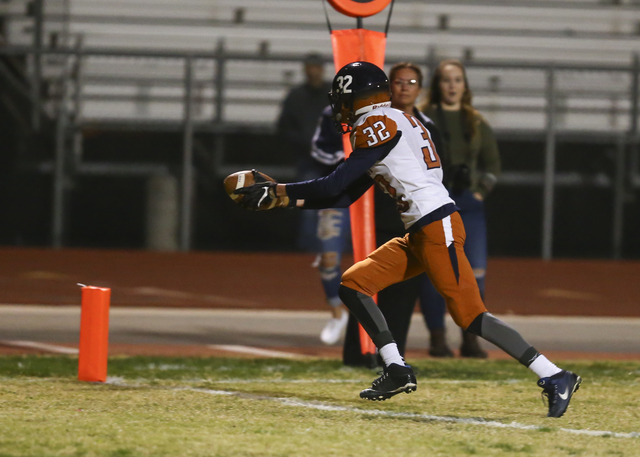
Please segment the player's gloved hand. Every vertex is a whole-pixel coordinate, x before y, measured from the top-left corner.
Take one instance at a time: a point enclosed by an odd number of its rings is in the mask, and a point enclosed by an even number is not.
[[[253,169],[252,172],[254,179],[254,185],[241,188],[235,190],[234,193],[238,195],[243,195],[242,199],[238,201],[239,205],[246,209],[255,211],[268,210],[276,208],[294,208],[296,205],[296,200],[293,200],[286,196],[278,197],[276,193],[276,187],[278,183],[268,180],[257,170]]]
[[[260,182],[247,187],[243,187],[235,190],[234,193],[244,197],[237,203],[242,207],[246,209],[255,211],[260,210],[266,210],[274,208],[278,198],[276,195],[276,189],[277,183],[268,181]]]

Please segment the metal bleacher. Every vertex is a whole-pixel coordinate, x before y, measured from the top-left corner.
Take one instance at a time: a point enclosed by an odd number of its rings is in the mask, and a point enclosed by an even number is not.
[[[217,142],[213,152],[216,174],[222,176],[238,167],[225,161],[224,135],[232,131],[271,133],[286,91],[303,80],[301,61],[307,52],[320,52],[330,64],[332,53],[325,10],[333,29],[356,28],[356,20],[342,16],[321,0],[48,0],[0,0],[0,11],[7,41],[0,52],[26,57],[26,77],[31,80],[32,105],[56,120],[56,159],[48,170],[54,173],[54,244],[61,242],[65,162],[82,156],[82,135],[86,127],[154,129],[184,132],[182,172],[181,246],[188,249],[191,211],[189,197],[193,188],[192,160],[194,131],[215,132]],[[507,185],[530,184],[544,186],[543,256],[550,257],[554,184],[578,185],[586,180],[572,173],[555,174],[555,146],[562,134],[616,146],[616,177],[600,176],[592,181],[614,189],[613,255],[619,255],[622,238],[622,217],[626,177],[634,188],[640,187],[637,122],[640,63],[640,2],[634,0],[395,0],[386,49],[387,68],[397,61],[411,60],[423,68],[427,76],[441,58],[459,58],[465,63],[475,103],[501,139],[532,138],[545,145],[545,172],[505,172],[500,180]],[[102,164],[76,164],[73,173],[167,174],[167,167]],[[384,32],[389,7],[382,13],[364,20],[364,27]],[[291,177],[293,168],[280,167],[274,176]],[[35,14],[33,5],[43,5],[43,14]],[[630,144],[629,165],[624,154]]]
[[[184,115],[184,54],[214,55],[221,41],[229,58],[225,61],[223,122],[244,122],[249,114],[253,123],[272,124],[278,114],[279,104],[288,89],[303,79],[297,59],[279,60],[278,55],[299,56],[314,50],[330,59],[331,49],[322,0],[185,0],[179,3],[166,0],[54,0],[45,2],[45,37],[65,27],[67,46],[81,45],[84,52],[81,64],[82,81],[71,85],[71,91],[80,90],[77,120],[85,122],[114,121],[180,121]],[[550,63],[577,67],[558,73],[556,84],[561,107],[569,114],[559,117],[562,129],[628,129],[630,74],[615,69],[632,65],[633,55],[640,50],[640,9],[633,4],[616,1],[575,0],[526,2],[522,0],[484,1],[462,0],[444,1],[396,0],[387,45],[387,62],[410,59],[424,66],[447,56],[466,60],[477,104],[498,129],[539,129],[544,128],[545,70]],[[214,120],[217,76],[213,57],[194,60],[194,120],[201,121]],[[9,42],[13,45],[31,45],[32,18],[26,14],[26,0],[10,0],[5,8],[9,11]],[[326,7],[334,28],[353,28],[356,22]],[[51,59],[51,65],[44,64],[44,77],[54,79],[61,74],[60,59]],[[386,13],[365,19],[365,27],[383,31]],[[610,67],[615,71],[580,71],[583,64]],[[505,63],[503,68],[476,66],[481,62]],[[513,68],[514,61],[527,64],[520,68]],[[233,59],[234,54],[256,58]]]

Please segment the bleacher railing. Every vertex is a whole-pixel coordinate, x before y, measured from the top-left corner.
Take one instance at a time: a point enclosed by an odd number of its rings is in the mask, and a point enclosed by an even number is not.
[[[82,156],[76,151],[68,151],[69,147],[81,147],[81,141],[67,141],[70,135],[81,135],[83,126],[94,125],[127,128],[149,128],[178,130],[183,132],[180,232],[180,246],[185,250],[190,248],[192,210],[190,196],[193,190],[193,137],[195,132],[209,132],[221,135],[240,129],[261,132],[273,132],[272,120],[257,124],[254,116],[245,120],[229,119],[224,111],[234,104],[250,103],[250,110],[263,105],[277,111],[281,97],[267,98],[262,101],[229,97],[233,84],[226,76],[226,68],[232,63],[251,62],[299,64],[304,56],[300,54],[246,53],[225,51],[223,41],[213,52],[181,52],[175,51],[87,48],[78,40],[75,47],[46,48],[36,39],[34,46],[0,46],[0,54],[26,57],[30,64],[30,80],[39,88],[47,70],[58,89],[48,99],[37,90],[32,90],[33,127],[37,129],[43,111],[56,119],[56,157],[49,167],[54,176],[54,213],[52,231],[54,245],[61,246],[64,232],[64,183],[69,169],[76,173],[149,175],[167,173],[166,168],[155,164],[124,165],[115,163],[91,164],[77,162],[69,166],[69,160]],[[542,240],[542,258],[552,258],[554,195],[555,186],[585,184],[585,178],[558,173],[555,168],[557,143],[577,136],[616,145],[615,176],[598,181],[614,190],[612,250],[613,258],[620,258],[623,238],[624,198],[627,189],[640,187],[638,156],[638,109],[640,62],[635,54],[628,65],[537,63],[469,60],[464,62],[470,75],[475,71],[521,71],[535,73],[537,83],[530,87],[501,88],[499,84],[475,90],[477,106],[496,128],[497,138],[532,138],[545,140],[545,166],[543,174],[505,172],[501,182],[505,185],[542,184],[544,202]],[[181,105],[181,115],[163,119],[86,117],[84,106],[96,98],[83,92],[86,85],[84,66],[87,59],[100,57],[181,61],[182,75],[172,81],[172,87],[180,89],[169,94],[146,94],[144,102],[163,101]],[[589,90],[559,88],[559,77],[570,73],[621,75],[622,83],[612,90],[606,87]],[[530,129],[502,127],[492,117],[522,113],[532,119]],[[216,172],[221,177],[240,168],[225,159],[224,146],[215,151]],[[389,57],[387,64],[412,60],[428,70],[435,67],[437,59],[429,53],[422,62],[398,56]],[[292,82],[273,83],[257,80],[244,83],[257,87],[285,92]],[[584,122],[588,128],[578,129],[563,121],[572,116],[595,116],[595,121]],[[284,179],[293,177],[293,167],[273,167],[263,171]],[[139,94],[101,94],[98,99],[140,101]],[[196,78],[196,65],[205,65],[213,71],[207,79]],[[577,100],[606,100],[604,104],[592,106],[570,102]],[[157,75],[144,75],[149,84],[163,80]],[[57,65],[43,65],[53,55]],[[204,115],[193,115],[196,103]],[[511,102],[495,101],[501,97],[512,97]],[[592,125],[602,125],[600,129],[588,127]]]

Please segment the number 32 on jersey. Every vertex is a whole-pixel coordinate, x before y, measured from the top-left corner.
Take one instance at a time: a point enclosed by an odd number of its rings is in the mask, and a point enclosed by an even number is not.
[[[353,148],[367,148],[379,146],[394,138],[397,132],[397,125],[393,120],[383,116],[372,115],[368,117],[362,125],[358,126],[351,138]],[[403,113],[413,128],[419,128],[425,146],[421,148],[428,169],[441,168],[441,162],[429,133],[422,123],[413,116]]]
[[[435,146],[432,141],[430,135],[428,131],[420,121],[413,116],[403,112],[404,115],[409,121],[413,128],[420,128],[422,132],[422,137],[426,142],[426,146],[422,148],[424,159],[428,169],[441,168],[441,162],[436,150]]]
[[[356,128],[351,138],[353,148],[369,148],[378,146],[383,144],[394,138],[397,132],[397,125],[393,120],[381,115],[371,115],[360,125]]]

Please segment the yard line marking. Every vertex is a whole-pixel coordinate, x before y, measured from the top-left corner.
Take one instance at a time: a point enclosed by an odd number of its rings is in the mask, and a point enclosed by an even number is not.
[[[36,342],[34,341],[1,340],[0,341],[0,345],[30,348],[48,351],[49,352],[65,354],[78,354],[79,350],[75,348],[71,348],[69,347]]]
[[[329,379],[319,380],[297,379],[275,379],[271,380],[257,379],[230,379],[218,380],[204,379],[189,380],[190,383],[200,383],[205,382],[215,384],[290,384],[305,384],[310,383],[331,384],[354,383],[366,383],[366,381],[357,379]]]
[[[182,382],[187,382],[190,384],[200,384],[204,382],[216,384],[306,384],[310,383],[331,384],[340,384],[342,383],[353,384],[357,383],[366,384],[370,381],[363,379],[266,379],[259,378],[247,379],[227,379],[213,380],[209,378],[195,378],[187,381],[183,380]],[[493,384],[504,383],[511,384],[525,381],[515,379],[503,380],[438,380],[420,379],[421,384]],[[173,366],[165,365],[152,366],[143,366],[135,367],[135,369],[140,370],[152,369],[156,368],[160,370],[174,369]],[[112,383],[109,381],[120,378],[107,377],[107,383]],[[151,381],[146,378],[137,378],[141,381]]]
[[[275,397],[222,390],[218,390],[183,386],[168,388],[172,390],[189,391],[211,395],[230,396],[251,400],[270,401],[293,407],[300,407],[324,411],[347,412],[396,418],[420,419],[424,421],[454,423],[483,426],[495,428],[526,430],[547,430],[548,426],[542,426],[522,424],[516,422],[506,423],[480,418],[469,418],[450,416],[439,416],[416,413],[395,412],[373,409],[365,409],[334,405],[322,402],[312,402],[291,398]],[[640,438],[640,432],[631,432],[627,433],[597,430],[590,430],[558,428],[558,431],[573,434],[600,437],[625,438]],[[110,384],[122,386],[130,386],[123,378],[108,378],[105,384]],[[140,387],[139,383],[134,387]]]
[[[367,384],[367,380],[357,379],[325,379],[321,380],[305,379],[274,379],[270,380],[260,379],[231,379],[217,380],[213,381],[209,379],[203,379],[197,382],[203,381],[210,382],[217,384],[258,384],[262,383],[269,384],[273,384],[290,383],[295,384],[318,383],[322,384],[349,383],[358,383]],[[467,383],[471,384],[480,383],[492,384],[503,383],[510,383],[521,382],[518,380],[495,381],[489,380],[422,380],[421,378],[420,382],[430,384],[463,384]]]
[[[479,418],[466,418],[451,416],[441,416],[413,413],[393,412],[381,410],[355,408],[335,405],[319,402],[309,402],[291,398],[269,397],[236,392],[193,388],[180,388],[182,389],[214,395],[231,395],[245,399],[273,401],[287,406],[300,407],[325,411],[355,412],[355,413],[396,418],[422,419],[426,421],[456,423],[471,425],[475,425],[498,428],[525,430],[542,430],[548,427],[522,424],[515,422],[505,423]],[[640,438],[640,432],[634,432],[626,433],[606,431],[559,428],[558,430],[563,432],[580,435],[625,438]]]
[[[256,355],[279,358],[311,358],[305,355],[287,352],[266,349],[240,345],[207,345],[207,347],[218,350]]]

